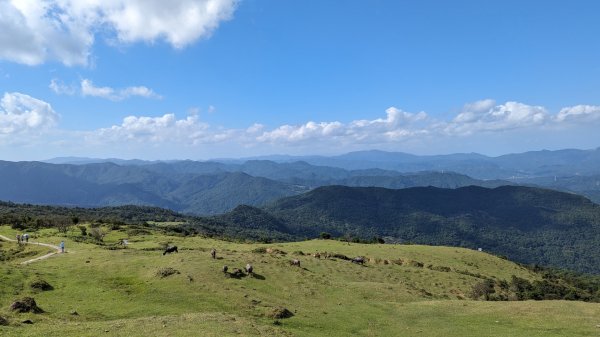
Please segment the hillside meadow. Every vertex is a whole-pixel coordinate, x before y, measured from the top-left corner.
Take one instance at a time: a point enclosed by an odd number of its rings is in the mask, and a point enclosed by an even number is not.
[[[23,266],[21,262],[49,252],[48,248],[29,245],[15,255],[16,243],[1,241],[0,251],[13,257],[0,263],[0,315],[8,320],[9,326],[0,326],[1,336],[355,336],[587,336],[600,334],[600,304],[569,301],[478,301],[469,299],[473,286],[485,278],[508,281],[513,275],[532,281],[540,277],[529,270],[511,262],[483,252],[461,248],[411,245],[359,244],[327,240],[319,240],[274,244],[250,244],[222,241],[194,236],[189,237],[168,235],[163,231],[122,226],[118,229],[100,228],[106,233],[101,244],[78,238],[79,232],[71,231],[65,236],[52,229],[37,231],[32,241],[56,244],[65,239],[67,252]],[[26,296],[32,296],[44,313],[16,313],[10,310],[11,302]],[[255,275],[236,278],[222,272],[223,265],[243,269],[247,262],[253,264]],[[54,290],[44,291],[32,289],[30,284],[41,279],[51,284]],[[273,313],[283,307],[295,315],[288,318],[273,318]],[[343,257],[365,256],[368,261],[365,265],[354,264]],[[17,232],[8,226],[0,226],[0,233],[12,239]],[[179,252],[162,256],[166,244],[177,246]],[[290,266],[290,259],[299,259],[302,267]],[[217,249],[217,260],[210,257],[211,248]],[[324,259],[325,252],[339,257]],[[129,244],[125,246],[117,243],[126,238]],[[319,251],[323,258],[310,256]],[[174,274],[167,276],[168,268],[172,268]]]

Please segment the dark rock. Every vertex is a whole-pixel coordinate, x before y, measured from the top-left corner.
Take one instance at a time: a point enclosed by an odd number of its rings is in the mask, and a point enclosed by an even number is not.
[[[16,311],[20,313],[32,312],[33,313],[43,313],[44,311],[40,308],[37,305],[34,299],[30,297],[24,297],[23,299],[19,300],[16,301],[11,304],[10,308],[12,311]]]
[[[181,273],[177,270],[173,268],[169,267],[165,267],[158,270],[156,274],[158,277],[163,278],[176,274],[180,274]]]
[[[270,317],[276,319],[283,319],[292,317],[294,314],[292,312],[287,309],[283,307],[275,307],[271,312],[269,316]]]
[[[33,281],[30,285],[30,287],[37,290],[46,291],[52,290],[54,289],[52,285],[50,285],[47,281],[43,280],[35,280],[37,281]]]
[[[8,326],[9,324],[8,320],[5,318],[1,316],[0,317],[0,326]]]
[[[29,319],[22,321],[23,324],[33,324],[33,321]]]

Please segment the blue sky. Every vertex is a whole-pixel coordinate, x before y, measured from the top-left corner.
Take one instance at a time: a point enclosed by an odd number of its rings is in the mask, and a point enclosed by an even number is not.
[[[448,1],[263,0],[89,1],[59,0],[31,1],[0,1],[0,160],[36,160],[59,156],[114,157],[152,159],[200,159],[275,154],[336,154],[354,150],[377,149],[424,154],[478,152],[491,155],[540,149],[597,148],[600,143],[600,43],[600,4],[596,1]]]

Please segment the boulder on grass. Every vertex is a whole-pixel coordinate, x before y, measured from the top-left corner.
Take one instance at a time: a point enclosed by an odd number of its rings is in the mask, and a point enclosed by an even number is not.
[[[43,313],[44,311],[40,308],[37,305],[33,297],[24,297],[23,299],[14,301],[9,308],[13,311],[20,313],[32,312],[33,313]]]
[[[50,285],[47,281],[43,280],[36,280],[31,283],[30,286],[33,289],[44,291],[54,290],[52,289],[54,289],[52,285]]]
[[[283,319],[291,317],[295,315],[290,311],[287,309],[283,307],[275,307],[273,309],[269,315],[269,317],[276,319]]]

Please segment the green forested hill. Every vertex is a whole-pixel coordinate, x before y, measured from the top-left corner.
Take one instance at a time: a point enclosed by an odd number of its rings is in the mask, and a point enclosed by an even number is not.
[[[265,208],[263,214],[282,223],[277,231],[287,231],[296,238],[315,237],[325,231],[335,236],[369,239],[375,236],[401,242],[481,248],[526,263],[534,263],[596,273],[600,273],[600,207],[582,196],[538,188],[506,186],[490,189],[473,186],[455,189],[443,189],[430,187],[395,190],[380,188],[363,188],[339,186],[320,187],[305,194],[281,199]],[[219,219],[234,226],[248,227],[248,223],[226,215]]]
[[[70,223],[72,217],[78,217],[82,221],[119,221],[127,223],[141,223],[145,221],[173,221],[181,224],[171,228],[185,234],[198,233],[209,236],[268,242],[297,240],[319,237],[323,232],[349,240],[371,241],[375,238],[382,238],[388,242],[412,243],[479,248],[524,263],[558,267],[585,272],[600,273],[600,207],[579,195],[528,187],[505,186],[492,189],[473,186],[455,189],[446,189],[427,187],[395,190],[380,188],[329,186],[315,189],[300,195],[283,198],[263,208],[241,205],[224,214],[208,217],[183,216],[173,212],[158,208],[131,206],[92,209],[42,206],[0,203],[0,220],[4,223],[36,228],[65,222]]]

